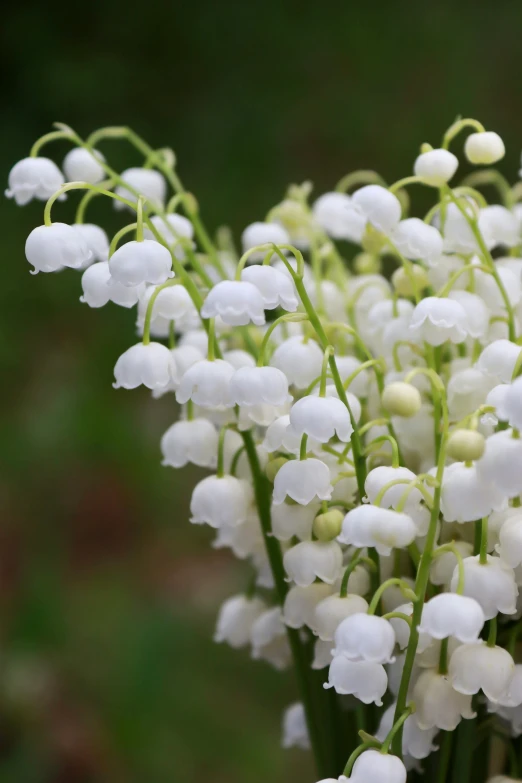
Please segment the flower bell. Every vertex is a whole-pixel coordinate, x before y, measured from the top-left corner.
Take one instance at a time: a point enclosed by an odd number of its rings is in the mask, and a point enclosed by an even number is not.
[[[522,461],[522,440],[519,435],[511,430],[503,430],[493,434],[486,439],[484,454],[476,464],[477,474],[482,481],[492,484],[506,497],[516,497],[522,493],[522,472],[520,468]]]
[[[96,261],[105,262],[108,260],[109,250],[109,241],[106,232],[100,226],[93,224],[74,223],[73,227],[80,236],[92,254],[91,259],[87,260],[83,268]]]
[[[141,283],[162,284],[175,275],[172,269],[172,260],[169,251],[162,245],[151,240],[131,241],[119,247],[108,260],[112,278],[121,285],[135,286]]]
[[[522,509],[512,509],[513,515],[506,519],[502,525],[499,532],[499,542],[496,548],[502,561],[508,564],[511,568],[515,568],[522,564]]]
[[[359,613],[366,613],[368,606],[367,601],[361,596],[348,593],[345,597],[336,594],[330,595],[324,598],[316,605],[313,618],[310,627],[321,641],[334,641],[336,630],[342,621],[349,616]]]
[[[390,554],[393,548],[402,548],[412,543],[418,533],[414,521],[407,514],[394,511],[367,504],[355,508],[348,512],[344,519],[341,533],[338,538],[339,543],[349,544],[358,547],[375,547],[378,553],[385,556]]]
[[[386,485],[394,481],[401,482],[387,488],[380,498],[379,507],[385,509],[396,508],[404,495],[405,490],[409,489],[405,504],[407,510],[416,506],[421,502],[422,496],[419,490],[415,487],[408,488],[408,482],[416,481],[417,475],[405,467],[378,466],[368,472],[365,482],[365,490],[370,503],[374,503]]]
[[[417,218],[409,218],[400,221],[390,237],[392,242],[400,253],[407,259],[422,261],[429,265],[436,263],[443,250],[443,239],[438,229]]]
[[[180,468],[190,463],[202,467],[215,468],[217,462],[218,436],[215,426],[208,420],[203,418],[196,418],[189,420],[181,420],[174,423],[164,434],[161,440],[161,449],[163,456],[162,465]]]
[[[335,632],[335,648],[333,652],[334,656],[342,656],[352,661],[365,661],[373,663],[384,664],[393,662],[393,650],[396,642],[395,635],[392,625],[382,617],[364,613],[357,613],[349,616],[340,623]]]
[[[114,370],[115,379],[114,388],[134,389],[142,384],[152,390],[159,390],[166,387],[177,380],[177,370],[171,353],[168,348],[159,343],[153,342],[146,345],[140,342],[125,351],[117,360]]]
[[[284,414],[276,419],[268,426],[263,443],[263,448],[270,453],[278,451],[286,452],[290,454],[298,455],[300,451],[301,438],[290,426],[290,418],[289,414]],[[320,448],[320,444],[310,437],[307,442],[307,451],[315,451]]]
[[[378,231],[389,236],[399,223],[401,215],[401,205],[399,199],[392,193],[384,187],[377,185],[367,185],[355,191],[352,197],[353,203],[359,208],[366,218],[369,223]]]
[[[209,476],[200,481],[195,487],[193,491],[190,505],[191,517],[190,521],[194,524],[207,524],[216,529],[226,526],[238,526],[246,521],[253,496],[251,485],[247,482],[230,475],[222,476]]]
[[[258,289],[263,301],[263,308],[269,310],[279,307],[288,312],[296,312],[298,305],[298,301],[293,283],[288,277],[279,270],[273,267],[265,265],[252,265],[243,269],[241,273],[241,281],[253,285]]]
[[[83,293],[79,300],[94,308],[99,308],[111,302],[123,307],[130,308],[136,304],[145,291],[144,283],[134,287],[124,286],[112,280],[108,261],[93,264],[87,267],[82,276],[81,282]]]
[[[332,589],[331,585],[323,582],[314,582],[305,586],[293,585],[286,595],[283,608],[284,622],[288,627],[296,629],[306,626],[312,629],[314,625],[314,618],[316,606],[332,593]]]
[[[286,551],[283,560],[284,566],[290,580],[300,587],[306,587],[313,584],[316,578],[328,584],[333,584],[339,576],[342,566],[342,550],[338,543],[334,541],[327,542],[313,541],[302,541]]]
[[[230,392],[230,381],[234,373],[233,368],[227,361],[217,359],[213,361],[201,360],[193,364],[182,376],[179,387],[176,393],[176,399],[182,405],[190,400],[203,408],[211,408],[222,409],[231,408],[234,404]]]
[[[214,638],[215,643],[225,642],[233,648],[237,649],[245,646],[249,643],[252,625],[259,616],[266,610],[266,606],[262,600],[256,597],[250,599],[244,595],[236,595],[226,600],[222,605],[219,612]]]
[[[282,245],[291,243],[290,237],[285,228],[278,223],[274,222],[254,222],[245,228],[241,237],[243,253],[258,245],[271,244]],[[266,251],[257,251],[248,256],[251,262],[262,260],[270,249],[268,246]]]
[[[273,504],[271,509],[272,523],[272,533],[274,537],[281,541],[288,541],[295,536],[301,540],[310,540],[312,533],[313,522],[318,510],[318,504],[312,502],[307,505],[289,505],[285,503],[277,505]]]
[[[485,374],[492,377],[499,383],[510,383],[518,359],[522,349],[519,345],[513,343],[506,339],[500,339],[492,342],[484,348],[476,363],[476,367]]]
[[[273,406],[283,406],[292,399],[288,392],[288,379],[282,371],[274,367],[242,367],[233,374],[230,381],[230,393],[234,404],[247,407],[265,404]]]
[[[426,730],[421,729],[416,722],[414,715],[409,715],[404,722],[402,745],[403,754],[419,760],[427,758],[437,748],[433,743],[437,730],[433,728]],[[393,727],[396,704],[394,702],[383,714],[380,721],[378,730],[375,735],[380,742],[384,742],[387,736]]]
[[[13,198],[18,206],[24,206],[34,198],[45,202],[64,185],[64,178],[62,172],[51,159],[44,157],[27,157],[16,163],[10,171],[8,179],[8,187],[5,192],[6,198]]]
[[[448,150],[439,148],[423,152],[419,155],[415,161],[414,168],[414,174],[422,179],[429,185],[436,187],[441,187],[448,182],[454,175],[458,167],[458,158]]]
[[[475,717],[471,702],[471,695],[465,695],[455,690],[446,676],[441,674],[437,670],[429,668],[422,671],[413,688],[413,700],[416,706],[414,718],[421,729],[426,730],[436,728],[446,731],[454,731],[462,718],[471,719]]]
[[[285,626],[283,622],[282,613],[280,607],[275,607],[260,614],[253,624],[251,630],[252,658],[265,660],[272,664],[276,669],[283,670],[288,666],[290,659],[290,653]]]
[[[488,516],[494,510],[501,510],[505,504],[505,496],[493,483],[484,481],[478,470],[478,462],[470,465],[460,462],[456,462],[446,467],[443,477],[441,496],[441,510],[446,522],[456,522],[460,523],[469,522]]]
[[[209,291],[201,310],[202,318],[213,318],[220,316],[224,323],[233,326],[247,325],[251,322],[258,326],[265,324],[264,303],[261,294],[254,284],[243,281],[230,281],[226,280],[218,283]]]
[[[466,312],[458,302],[448,298],[431,296],[423,299],[417,304],[411,318],[410,325],[410,330],[418,335],[429,344],[436,347],[447,341],[454,343],[462,343],[468,335],[468,328]]]
[[[320,375],[322,366],[323,353],[315,340],[306,340],[300,336],[295,336],[287,339],[276,348],[270,360],[270,364],[284,372],[290,384],[294,385],[297,389],[305,389]]]
[[[479,132],[470,134],[466,140],[464,150],[466,156],[470,163],[477,165],[490,165],[497,162],[505,156],[505,148],[503,140],[497,133],[489,131],[490,132]]]
[[[334,656],[329,668],[328,682],[324,684],[325,688],[333,688],[340,695],[352,695],[365,704],[375,703],[378,707],[382,705],[382,698],[387,688],[387,675],[384,667],[380,664],[363,661],[353,662],[342,656]]]
[[[316,498],[323,500],[330,500],[333,488],[330,482],[330,473],[326,463],[314,458],[309,458],[302,460],[290,460],[283,465],[276,475],[274,483],[273,502],[276,505],[282,504],[287,496],[302,505],[306,505]]]
[[[349,442],[353,429],[348,408],[337,397],[324,397],[312,395],[307,395],[295,402],[290,411],[290,433],[295,433],[299,438],[305,434],[309,436],[319,443],[327,443],[335,436],[344,443]]]
[[[25,252],[28,262],[34,266],[34,274],[40,272],[53,272],[66,267],[77,269],[85,268],[93,257],[92,252],[79,233],[71,226],[60,222],[49,225],[42,225],[32,230],[26,241]]]
[[[508,689],[515,671],[515,665],[512,657],[507,650],[497,646],[490,646],[485,642],[479,640],[475,642],[462,645],[455,650],[450,658],[448,675],[454,689],[465,695],[473,695],[482,690],[488,699],[493,702],[498,701]]]
[[[424,606],[418,632],[426,634],[435,639],[442,639],[452,636],[464,643],[476,642],[485,622],[484,613],[480,605],[475,599],[453,593],[442,593],[430,599]]]
[[[150,218],[150,222],[156,231],[163,239],[169,247],[173,248],[175,256],[181,260],[185,259],[185,252],[183,248],[183,240],[187,241],[190,247],[194,236],[194,227],[191,221],[184,216],[177,213],[171,213],[164,216],[155,215]],[[156,234],[151,229],[148,225],[144,225],[144,238],[151,240],[158,241]]]
[[[348,194],[337,192],[330,192],[322,195],[313,203],[312,212],[315,220],[332,239],[343,239],[353,242],[360,243],[362,239],[367,220],[365,215]]]
[[[499,612],[509,615],[516,613],[516,600],[518,593],[518,588],[516,584],[513,569],[499,558],[488,555],[486,563],[482,564],[478,556],[465,558],[463,562],[464,568],[464,595],[474,598],[481,606],[487,620],[494,618]],[[451,590],[455,591],[458,581],[458,568],[456,568],[451,581]]]
[[[166,182],[162,174],[156,170],[137,167],[133,167],[125,170],[119,175],[126,185],[118,185],[115,189],[116,194],[134,203],[136,202],[138,197],[135,193],[143,197],[155,208],[162,208],[165,201],[167,190]],[[115,209],[120,210],[127,209],[126,205],[119,201],[115,200],[114,205]]]
[[[75,147],[68,152],[63,161],[63,169],[67,181],[72,182],[86,182],[92,184],[96,184],[102,181],[106,175],[103,166],[100,164],[105,162],[104,156],[97,150],[90,151],[81,147]]]
[[[285,748],[297,747],[304,750],[310,749],[310,743],[304,707],[302,703],[298,702],[289,706],[285,711],[283,718],[283,730],[282,747]]]
[[[392,783],[406,783],[407,777],[407,771],[402,761],[396,756],[391,755],[372,749],[363,752],[356,760],[353,766],[351,774],[348,780],[354,783]]]

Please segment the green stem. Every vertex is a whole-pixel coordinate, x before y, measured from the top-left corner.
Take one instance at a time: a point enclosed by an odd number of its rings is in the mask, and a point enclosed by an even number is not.
[[[482,566],[487,564],[488,546],[488,518],[484,517],[480,522],[480,543],[479,562]]]

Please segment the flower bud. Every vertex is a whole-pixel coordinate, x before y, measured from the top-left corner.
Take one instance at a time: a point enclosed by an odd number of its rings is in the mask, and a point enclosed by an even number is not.
[[[354,268],[357,274],[361,275],[372,274],[379,274],[381,270],[382,265],[379,257],[368,252],[362,252],[357,255],[354,260]]]
[[[458,461],[463,462],[474,461],[480,459],[484,452],[485,446],[485,440],[483,435],[477,431],[460,429],[452,433],[447,444],[447,452],[449,456]]]
[[[464,151],[467,158],[472,164],[481,164],[490,165],[498,161],[504,157],[505,153],[505,148],[504,143],[500,136],[494,132],[472,133],[466,140]]]
[[[265,469],[266,476],[271,483],[273,483],[277,474],[279,470],[288,460],[284,457],[278,457],[269,461]]]
[[[384,389],[382,396],[382,403],[385,409],[393,415],[409,418],[416,415],[421,408],[422,401],[421,396],[417,388],[408,383],[402,382],[394,382],[387,385]]]
[[[392,283],[396,292],[399,296],[410,297],[415,295],[416,291],[420,291],[426,288],[429,284],[429,280],[426,272],[424,268],[417,264],[411,264],[411,271],[414,281],[402,266],[396,269],[392,275]]]
[[[105,172],[100,163],[105,161],[104,157],[98,150],[92,153],[88,150],[81,147],[77,147],[70,150],[65,157],[63,163],[63,170],[68,181],[74,181],[85,182],[95,184],[103,180],[105,176]]]
[[[431,149],[429,150],[423,150],[416,160],[414,166],[414,172],[416,176],[422,177],[425,182],[430,185],[435,187],[439,187],[447,183],[454,175],[458,167],[458,159],[454,154],[444,149]]]
[[[344,514],[338,509],[332,509],[327,512],[318,515],[315,519],[313,525],[313,532],[319,541],[329,541],[337,537],[340,533],[344,516]]]

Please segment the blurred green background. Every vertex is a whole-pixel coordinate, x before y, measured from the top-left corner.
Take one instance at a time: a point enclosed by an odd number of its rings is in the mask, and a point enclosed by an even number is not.
[[[133,314],[111,305],[96,312],[79,303],[79,277],[73,272],[31,278],[23,251],[26,234],[42,220],[42,205],[33,203],[22,210],[6,199],[0,202],[2,270],[0,294],[2,388],[0,498],[0,781],[10,783],[248,783],[316,780],[308,755],[279,750],[280,710],[296,697],[293,680],[210,641],[219,601],[242,586],[244,574],[228,555],[209,548],[209,532],[188,525],[188,503],[196,472],[176,473],[159,465],[159,438],[175,416],[171,397],[154,403],[147,393],[115,391],[111,388],[113,362],[134,339]],[[3,84],[0,159],[2,176],[57,119],[72,125],[82,134],[107,124],[130,124],[154,146],[171,145],[177,152],[181,176],[200,201],[205,221],[212,230],[226,222],[237,232],[280,200],[288,183],[310,178],[320,193],[353,168],[376,167],[389,181],[408,174],[421,141],[436,142],[457,114],[475,116],[504,137],[508,152],[503,170],[515,179],[522,136],[520,85],[522,6],[521,2],[321,2],[148,2],[142,5],[100,0],[80,5],[57,0],[50,4],[27,0],[4,7],[0,35]],[[126,146],[110,144],[102,148],[117,167],[131,165],[138,160]],[[121,225],[111,209],[95,203],[90,214],[112,231]],[[59,208],[63,220],[72,218],[72,200]],[[60,161],[66,147],[48,148]]]

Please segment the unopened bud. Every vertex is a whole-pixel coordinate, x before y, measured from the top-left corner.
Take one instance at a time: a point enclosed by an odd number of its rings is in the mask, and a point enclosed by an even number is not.
[[[447,452],[450,457],[460,462],[466,462],[478,460],[482,457],[485,447],[485,440],[482,434],[473,430],[460,429],[453,432],[450,436],[447,443]]]
[[[382,405],[390,414],[408,418],[417,414],[421,408],[422,402],[420,393],[416,387],[408,383],[402,382],[394,382],[387,385],[384,389],[382,396]]]
[[[276,457],[268,462],[265,469],[265,473],[269,481],[273,483],[276,475],[281,467],[288,461],[285,457]]]
[[[318,540],[326,542],[335,539],[340,534],[344,517],[344,514],[338,509],[333,509],[317,515],[313,523],[313,532]]]
[[[425,269],[418,264],[411,264],[410,269],[407,273],[403,266],[396,269],[392,276],[391,281],[397,294],[402,297],[410,297],[426,288],[429,284],[429,279]]]
[[[377,274],[381,272],[382,265],[379,257],[370,253],[359,253],[354,260],[354,267],[357,274],[365,275],[366,274]]]

